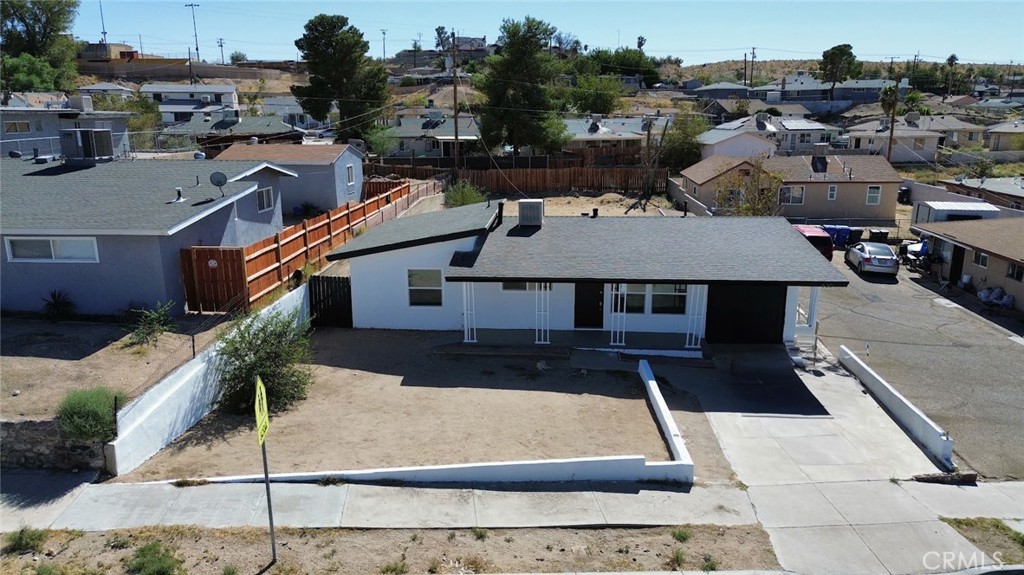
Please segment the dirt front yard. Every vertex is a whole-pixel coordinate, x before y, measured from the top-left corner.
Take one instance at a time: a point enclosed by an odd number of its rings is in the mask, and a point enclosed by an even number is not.
[[[277,529],[278,563],[266,573],[273,575],[316,573],[370,574],[375,573],[438,573],[445,574],[663,570],[672,567],[688,570],[774,570],[779,568],[766,532],[757,525],[726,527],[697,525],[674,528],[616,529],[389,530]],[[225,573],[257,573],[270,562],[270,547],[266,528],[212,530],[189,527],[172,527],[90,533],[54,533],[44,545],[56,554],[54,558],[7,557],[0,560],[0,572],[22,575],[35,574],[41,565],[61,565],[66,573],[86,573],[85,569],[98,569],[102,572],[120,572],[138,548],[153,540],[174,547],[187,575],[221,575]],[[682,564],[670,563],[677,553]]]
[[[561,195],[544,197],[546,215],[555,216],[580,216],[584,213],[591,214],[594,208],[599,209],[599,216],[638,216],[661,217],[663,212],[666,216],[682,216],[683,212],[674,209],[670,201],[663,196],[656,196],[642,206],[637,205],[637,196],[626,196],[616,193],[606,193],[600,196],[595,197],[576,195]],[[509,198],[506,204],[506,213],[510,215],[518,215],[518,205],[516,201],[521,198]],[[541,198],[536,194],[532,194],[532,198]]]
[[[364,330],[319,329],[313,336],[316,382],[310,387],[308,398],[286,413],[273,415],[267,440],[270,469],[275,473],[364,469],[391,467],[640,454],[656,462],[670,457],[648,405],[639,377],[629,372],[582,372],[569,366],[569,361],[539,357],[491,357],[438,355],[434,351],[435,345],[459,341],[459,333]],[[214,413],[136,470],[117,481],[138,481],[263,473],[251,416]],[[548,369],[538,370],[538,361],[545,361]]]
[[[182,320],[180,333],[163,333],[155,345],[127,348],[124,344],[132,327],[123,324],[64,321],[59,322],[5,317],[0,335],[0,418],[6,420],[49,419],[55,416],[57,407],[67,391],[102,386],[125,392],[130,400],[192,357],[192,343],[190,333],[198,329],[196,345],[198,350],[216,338],[214,323],[220,324],[219,319],[207,316]]]

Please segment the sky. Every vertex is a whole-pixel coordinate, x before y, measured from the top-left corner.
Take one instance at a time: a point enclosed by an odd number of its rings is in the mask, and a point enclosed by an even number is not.
[[[192,9],[185,5],[193,2],[201,59],[220,62],[222,38],[224,58],[237,49],[252,59],[296,59],[294,40],[302,35],[304,23],[319,13],[342,14],[365,35],[372,57],[392,56],[419,38],[424,48],[434,48],[436,26],[457,30],[460,36],[486,37],[489,44],[497,39],[502,20],[533,16],[571,33],[590,48],[636,47],[638,35],[646,38],[645,52],[656,57],[673,56],[682,58],[685,66],[741,58],[755,47],[758,61],[785,59],[818,59],[824,49],[848,42],[859,59],[907,61],[919,54],[923,61],[943,61],[954,52],[962,63],[1024,64],[1024,3],[1017,0],[979,0],[968,2],[901,0],[874,2],[862,0],[772,1],[651,1],[565,0],[544,2],[483,0],[446,2],[374,0],[322,1],[194,0],[82,0],[72,33],[78,38],[95,42],[101,40],[101,8],[109,42],[125,42],[149,54],[184,57],[194,43]]]

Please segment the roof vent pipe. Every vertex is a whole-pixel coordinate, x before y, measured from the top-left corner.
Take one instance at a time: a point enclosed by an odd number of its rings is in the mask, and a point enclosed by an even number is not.
[[[592,212],[591,219],[597,218],[599,213],[599,208],[593,208]]]
[[[179,202],[182,201],[182,188],[180,187],[176,187],[175,189],[177,197],[175,200]]]
[[[494,224],[494,228],[498,227],[502,224],[504,207],[506,202],[503,200],[499,200],[497,204],[497,211],[495,220]]]

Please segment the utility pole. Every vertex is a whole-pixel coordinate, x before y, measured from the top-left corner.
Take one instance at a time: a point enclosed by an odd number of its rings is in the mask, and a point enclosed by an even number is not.
[[[750,83],[753,84],[754,74],[754,68],[756,57],[756,47],[752,47],[751,51],[750,70]]]
[[[100,11],[102,32],[101,31],[102,37],[102,43],[105,44],[107,43],[107,33],[105,27],[105,22],[102,4],[102,0],[99,0],[99,7]]]
[[[454,170],[455,180],[458,181],[459,153],[459,133],[458,128],[459,110],[457,92],[458,94],[457,59],[457,49],[456,34],[454,29],[451,34],[452,40],[451,44],[452,60],[453,96],[454,118]]]
[[[191,50],[193,49],[189,45],[188,50],[188,60],[190,80],[190,84],[195,84],[195,78],[193,70],[193,66]]]
[[[748,86],[747,81],[747,62],[748,54],[744,52],[743,73],[743,84],[744,86]]]
[[[382,63],[386,58],[386,37],[387,29],[380,29],[382,36]]]
[[[139,36],[139,52],[141,57],[145,57],[142,40],[142,37],[140,33]]]
[[[919,51],[915,55],[913,61],[912,68],[910,76],[910,81],[911,85],[915,85],[916,71],[916,66],[920,56]]]
[[[195,7],[199,7],[199,4],[189,3],[184,6],[191,8],[193,22],[195,43],[196,53],[196,60],[199,61],[200,59],[198,37],[195,16]]]
[[[223,47],[224,49],[224,39],[222,38],[217,38],[217,43],[220,49],[222,61],[222,65],[226,64],[225,63],[224,52]]]
[[[888,73],[888,77],[891,78],[893,77],[894,65],[894,61],[895,57],[890,57],[890,64]]]

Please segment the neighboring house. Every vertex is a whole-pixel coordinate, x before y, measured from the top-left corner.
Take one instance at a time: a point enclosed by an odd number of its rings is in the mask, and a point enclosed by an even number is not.
[[[934,163],[940,145],[945,145],[946,137],[943,133],[923,129],[917,124],[898,117],[894,131],[894,144],[891,159],[892,163]],[[867,150],[871,153],[886,156],[889,145],[889,118],[884,118],[851,126],[847,134],[850,150]],[[907,115],[913,118],[913,113]]]
[[[838,138],[841,130],[837,127],[802,118],[784,117],[775,117],[762,112],[756,114],[721,124],[711,131],[753,132],[775,142],[780,153],[809,152],[814,150],[816,143],[829,143]]]
[[[362,170],[363,154],[355,147],[344,145],[263,144],[255,145],[236,143],[223,151],[217,156],[216,161],[229,160],[265,161],[287,169],[297,174],[297,178],[284,180],[280,184],[281,199],[284,214],[302,213],[304,203],[314,206],[319,210],[328,211],[349,202],[356,202],[362,199],[363,174]]]
[[[646,146],[659,142],[663,133],[672,120],[672,116],[660,116],[609,118],[603,118],[596,116],[589,118],[563,118],[567,131],[572,134],[572,140],[566,145],[565,150],[583,157],[585,166],[594,166],[635,165],[641,162],[641,153]]]
[[[924,130],[943,134],[938,145],[948,147],[971,146],[981,145],[984,139],[985,127],[960,120],[954,116],[945,114],[941,115],[918,116],[916,120],[912,120],[913,116],[909,114],[910,118],[904,118],[907,124]]]
[[[803,71],[798,71],[766,85],[750,88],[750,97],[762,99],[770,104],[776,101],[818,101],[829,100],[832,87],[831,82],[824,82],[817,79]],[[875,80],[849,79],[843,82],[836,83],[832,100],[837,101],[851,101],[855,103],[874,102],[878,101],[882,90],[886,87],[896,83],[892,80]],[[901,96],[905,96],[910,87],[908,79],[902,79],[899,84]]]
[[[118,314],[130,309],[173,300],[175,314],[185,311],[179,250],[192,246],[246,246],[282,230],[279,179],[296,175],[292,172],[265,162],[217,162],[186,160],[126,160],[102,163],[80,161],[40,164],[25,160],[2,158],[0,166],[4,208],[0,216],[4,250],[0,271],[0,309],[7,311],[41,311],[43,299],[53,290],[64,290],[82,314]],[[227,176],[227,183],[219,189],[211,184],[210,175],[219,171]]]
[[[810,116],[810,112],[803,106],[798,104],[776,102],[770,104],[758,99],[717,99],[704,109],[704,113],[711,115],[715,124],[719,124],[735,118],[737,115],[744,116],[761,112],[770,108],[774,108],[780,112],[783,117],[789,117],[806,118]]]
[[[999,178],[960,178],[953,180],[943,180],[939,182],[946,186],[947,191],[963,195],[980,198],[996,206],[1007,207],[1020,210],[1024,204],[1024,177],[1003,177]]]
[[[836,85],[834,100],[849,100],[857,103],[864,102],[875,102],[879,101],[883,89],[896,83],[892,80],[878,79],[867,80],[859,79],[849,79]],[[909,79],[904,78],[899,81],[900,97],[905,97],[910,90]]]
[[[753,131],[713,129],[699,135],[698,139],[701,149],[702,160],[717,156],[725,156],[746,158],[771,155],[777,148],[777,143]]]
[[[643,348],[644,339],[699,354],[701,343],[779,343],[792,340],[797,328],[800,286],[812,287],[807,323],[813,325],[819,286],[848,286],[848,281],[782,218],[695,218],[545,217],[543,200],[520,200],[518,217],[502,216],[504,203],[472,205],[392,220],[370,230],[328,255],[329,260],[350,259],[353,324],[358,328],[462,330],[464,342],[485,344],[496,341],[543,345],[573,345],[587,339],[591,348]]]
[[[1001,92],[1000,87],[996,84],[981,83],[974,86],[973,95],[980,98],[989,97],[998,97]]]
[[[115,84],[108,82],[103,82],[80,87],[78,89],[79,94],[84,95],[97,95],[118,96],[124,99],[128,99],[136,93],[131,89]]]
[[[997,218],[993,219],[926,223],[913,225],[912,229],[931,239],[930,252],[941,257],[941,275],[955,282],[961,281],[963,275],[970,275],[970,284],[977,289],[1001,287],[1005,292],[1014,296],[1016,309],[1024,312],[1024,221],[1018,218]]]
[[[222,110],[239,110],[239,99],[234,85],[168,84],[144,84],[139,92],[157,103],[164,123],[169,124],[190,121],[194,116]]]
[[[752,159],[759,156],[766,157],[766,155],[756,154],[750,156],[740,157],[721,155],[712,156],[697,163],[683,170],[678,180],[683,191],[690,196],[709,207],[716,205],[720,187],[729,179],[737,177],[747,177],[755,168]]]
[[[762,168],[783,178],[779,195],[782,216],[793,218],[819,220],[894,220],[898,192],[902,180],[889,163],[879,156],[827,156],[827,146],[820,144],[821,150],[814,156],[773,156],[763,160]],[[716,207],[718,191],[728,184],[727,175],[752,169],[741,157],[725,160],[713,157],[702,161],[681,172],[688,193],[710,209]]]
[[[68,98],[63,92],[11,92],[8,103],[4,106],[12,108],[66,108],[68,105]]]
[[[262,116],[277,116],[282,123],[303,130],[316,130],[328,128],[332,123],[328,120],[321,122],[304,112],[297,99],[290,97],[268,97],[263,99],[262,106]],[[332,102],[331,112],[338,112],[336,104]]]
[[[281,118],[274,116],[240,116],[238,110],[226,110],[207,115],[203,114],[193,116],[188,122],[169,126],[160,133],[165,136],[187,136],[195,139],[198,146],[209,155],[214,156],[222,150],[239,141],[250,141],[254,138],[262,142],[285,143],[291,141],[300,141],[303,136],[302,132],[282,122]]]
[[[1012,121],[999,124],[990,127],[986,130],[990,137],[990,142],[989,146],[992,151],[1008,151],[1014,149],[1015,141],[1017,149],[1024,149],[1024,124],[1018,119]]]
[[[743,85],[727,82],[720,82],[701,87],[693,90],[697,97],[709,100],[736,98],[748,98],[749,87]]]
[[[18,152],[27,157],[42,155],[56,156],[62,154],[62,138],[72,139],[75,143],[74,149],[68,148],[66,152],[88,157],[101,158],[123,157],[131,152],[127,130],[127,120],[134,114],[127,112],[93,111],[90,97],[84,96],[71,99],[78,108],[0,108],[0,117],[3,127],[0,137],[0,152],[6,157],[11,152]]]
[[[984,99],[975,103],[970,105],[969,107],[981,109],[987,112],[1008,113],[1024,107],[1024,102],[1017,101],[1009,99],[1003,99],[993,98],[991,99]]]
[[[444,118],[398,118],[398,125],[392,126],[399,142],[390,155],[392,157],[452,157],[454,153],[455,129],[455,118],[446,117]],[[479,126],[474,116],[466,114],[458,117],[459,141],[465,143],[476,142],[479,138]]]

